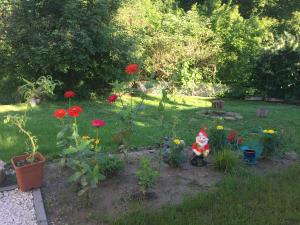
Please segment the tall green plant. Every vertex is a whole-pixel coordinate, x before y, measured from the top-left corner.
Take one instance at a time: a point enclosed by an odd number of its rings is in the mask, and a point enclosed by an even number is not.
[[[56,118],[62,121],[63,128],[57,135],[57,145],[62,148],[62,157],[61,161],[63,165],[69,167],[74,174],[69,177],[69,181],[78,184],[80,188],[78,192],[79,197],[85,194],[90,205],[91,201],[91,189],[96,188],[99,183],[123,167],[122,161],[116,157],[106,152],[103,152],[100,144],[99,133],[100,127],[105,126],[105,122],[103,120],[97,119],[91,121],[91,125],[95,128],[95,139],[88,136],[80,136],[78,125],[77,117],[79,117],[83,111],[81,107],[77,106],[72,106],[68,109],[68,115],[73,119],[68,121],[70,124],[63,122],[63,120],[67,114],[67,112],[63,109],[57,109],[54,114]],[[75,93],[70,91],[65,93],[65,96],[75,96]]]
[[[117,109],[117,114],[119,118],[117,122],[117,129],[115,133],[116,140],[118,139],[120,140],[119,144],[126,144],[125,137],[130,135],[134,132],[135,124],[138,115],[144,108],[144,101],[146,96],[145,92],[147,88],[152,82],[151,78],[146,80],[148,80],[145,86],[145,90],[140,90],[137,86],[142,77],[140,73],[140,67],[136,64],[130,64],[125,68],[126,76],[125,81],[121,82],[117,81],[111,84],[113,88],[113,94],[109,96],[108,101],[109,105],[115,105],[116,101],[120,103],[120,107],[115,106]],[[134,103],[134,97],[139,97],[138,104]]]
[[[54,96],[54,91],[56,87],[62,85],[62,82],[61,82],[57,80],[53,80],[52,76],[47,75],[49,76],[42,76],[38,78],[38,79],[34,81],[30,81],[24,78],[21,78],[22,80],[25,84],[21,86],[20,86],[18,90],[23,97],[27,102],[29,102],[34,99],[39,99],[43,97],[44,96]]]
[[[26,107],[24,115],[17,114],[13,115],[10,114],[5,116],[4,121],[5,124],[16,127],[19,131],[21,133],[25,135],[28,141],[29,149],[31,152],[26,160],[31,163],[35,161],[35,155],[38,149],[38,141],[37,137],[32,134],[26,127],[28,119],[27,111],[31,109],[31,105],[30,102],[32,97],[39,95],[39,96],[43,95],[54,96],[54,90],[61,82],[53,80],[51,76],[44,77],[43,76],[35,81],[31,82],[26,80],[26,84],[20,87],[21,94],[22,94],[24,99],[26,99]]]
[[[154,184],[155,180],[155,178],[159,176],[159,172],[152,169],[150,159],[146,157],[142,157],[140,161],[140,166],[137,172],[136,171],[136,176],[138,179],[138,183],[140,186],[142,193],[145,195],[148,189]]]

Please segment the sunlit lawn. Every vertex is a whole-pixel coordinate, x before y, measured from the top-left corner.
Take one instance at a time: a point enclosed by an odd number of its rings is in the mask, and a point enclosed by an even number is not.
[[[149,96],[144,102],[145,108],[141,114],[137,119],[135,132],[130,139],[131,146],[142,146],[155,145],[161,137],[172,134],[172,122],[176,116],[178,123],[175,130],[176,136],[185,140],[188,145],[192,143],[197,132],[202,127],[208,127],[217,122],[202,115],[201,110],[211,106],[210,100],[197,97],[177,97],[176,102],[172,101],[167,104],[166,109],[164,113],[165,123],[161,123],[162,114],[158,110],[159,96]],[[273,104],[257,102],[226,100],[225,105],[225,110],[237,112],[243,115],[245,119],[238,121],[224,121],[226,127],[234,128],[240,131],[253,128],[260,126],[267,129],[284,129],[286,132],[286,143],[281,149],[286,149],[299,151],[300,141],[300,107],[291,105]],[[49,157],[56,156],[62,151],[56,147],[56,135],[62,126],[57,119],[53,117],[53,111],[58,108],[66,108],[67,104],[62,102],[58,103],[48,103],[46,102],[28,113],[30,118],[28,122],[28,127],[39,140],[39,150]],[[104,150],[116,150],[117,146],[113,141],[113,135],[117,126],[118,117],[114,108],[104,102],[95,104],[93,101],[81,101],[72,103],[82,106],[84,111],[79,118],[80,135],[93,135],[94,131],[90,123],[91,119],[99,118],[106,121],[106,126],[100,129],[101,142]],[[27,150],[24,141],[24,137],[14,128],[8,127],[2,123],[3,117],[9,113],[24,113],[24,105],[1,105],[0,110],[0,158],[7,161],[13,156],[21,154]],[[268,118],[262,119],[256,118],[256,110],[260,107],[267,107],[270,111]],[[135,103],[139,99],[134,99]]]
[[[208,193],[201,193],[196,197],[187,200],[176,206],[169,205],[164,208],[155,211],[136,208],[136,210],[128,215],[112,219],[111,223],[118,225],[138,225],[181,225],[185,224],[214,225],[257,225],[266,224],[271,225],[300,224],[300,176],[300,166],[292,168],[288,171],[267,176],[257,176],[245,171],[226,176],[221,184],[217,185],[215,189]],[[229,100],[225,100],[225,111],[232,111],[242,114],[245,119],[238,121],[215,121],[202,115],[202,110],[211,106],[209,99],[194,97],[176,97],[176,101],[172,101],[167,104],[164,112],[165,124],[161,123],[162,115],[158,110],[159,97],[149,96],[145,102],[145,108],[137,119],[135,132],[130,139],[131,146],[141,146],[156,145],[161,137],[172,134],[172,121],[177,118],[178,124],[174,130],[176,136],[185,140],[187,144],[191,144],[194,140],[195,135],[201,127],[208,127],[221,122],[228,128],[233,128],[240,132],[254,128],[261,127],[267,129],[283,130],[286,134],[284,144],[281,148],[282,151],[289,150],[300,152],[300,107],[291,105]],[[39,150],[50,158],[59,155],[61,150],[56,147],[56,135],[62,126],[53,115],[53,111],[58,108],[67,108],[67,103],[59,103],[44,103],[28,113],[29,117],[28,127],[39,140]],[[116,108],[110,106],[103,101],[97,104],[91,101],[81,101],[72,103],[81,106],[85,110],[79,118],[81,135],[93,135],[94,131],[90,123],[91,119],[99,118],[106,121],[106,126],[100,129],[101,143],[105,150],[115,151],[118,147],[113,141],[114,132],[118,126],[117,121]],[[26,149],[23,136],[14,128],[8,127],[0,122],[0,158],[7,161],[14,155],[22,154]],[[0,116],[1,122],[7,113],[24,113],[24,105],[1,105],[0,110]],[[260,119],[256,118],[256,110],[261,107],[271,110],[268,118]],[[134,99],[135,103],[140,99]]]

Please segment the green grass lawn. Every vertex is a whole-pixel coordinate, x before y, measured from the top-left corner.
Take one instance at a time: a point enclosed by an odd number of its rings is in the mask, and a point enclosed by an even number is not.
[[[265,176],[254,175],[246,171],[241,170],[235,174],[229,175],[209,193],[201,193],[196,197],[187,199],[181,204],[174,206],[170,205],[155,211],[140,208],[125,216],[117,218],[110,223],[117,225],[147,225],[194,225],[220,225],[264,225],[296,225],[300,224],[300,167],[296,166],[287,170]],[[135,133],[130,137],[131,146],[144,146],[156,144],[162,136],[171,135],[171,124],[175,116],[179,121],[176,129],[176,136],[185,140],[190,145],[194,140],[195,136],[201,127],[208,127],[220,122],[227,128],[233,128],[240,132],[259,127],[266,129],[284,130],[286,134],[284,143],[281,147],[281,151],[292,150],[300,152],[300,107],[291,105],[275,104],[256,102],[225,100],[225,111],[232,111],[242,114],[245,119],[238,121],[215,121],[202,115],[202,110],[211,106],[210,100],[197,97],[178,97],[166,105],[164,115],[166,122],[163,126],[161,122],[161,115],[157,108],[160,99],[155,96],[149,96],[145,102],[145,109],[137,119]],[[39,140],[39,150],[49,157],[58,156],[61,150],[56,147],[56,135],[62,126],[53,115],[54,110],[58,108],[66,108],[68,104],[61,102],[46,102],[28,113],[29,117],[28,127]],[[106,126],[100,128],[101,144],[105,150],[115,151],[118,147],[113,141],[113,134],[118,125],[117,121],[116,108],[107,105],[105,101],[97,103],[90,101],[80,101],[72,103],[83,107],[84,111],[79,118],[80,135],[93,135],[94,131],[90,123],[91,119],[99,118],[106,121]],[[0,159],[8,161],[14,155],[22,154],[26,149],[23,135],[19,134],[17,130],[0,123]],[[0,121],[7,113],[24,113],[25,105],[1,105],[0,110]],[[262,106],[270,110],[268,118],[260,119],[256,117],[256,110]]]
[[[296,166],[291,168],[287,171],[270,174],[267,176],[257,176],[246,172],[241,174],[231,175],[225,178],[218,188],[208,193],[200,193],[196,198],[187,199],[182,203],[176,206],[167,206],[162,209],[151,211],[141,208],[127,215],[115,220],[113,224],[118,225],[300,225],[300,167]]]
[[[130,139],[131,146],[142,146],[153,145],[158,142],[162,136],[171,135],[171,124],[175,115],[179,120],[176,130],[176,134],[179,138],[183,138],[188,144],[192,144],[197,133],[201,127],[208,127],[217,122],[202,115],[201,110],[211,106],[210,100],[197,97],[176,97],[176,100],[168,102],[164,115],[166,123],[162,127],[161,120],[161,115],[158,111],[157,107],[159,102],[159,97],[149,95],[145,101],[145,108],[141,114],[137,119],[135,132]],[[281,150],[294,150],[299,152],[300,140],[300,107],[289,105],[242,101],[226,100],[225,106],[225,110],[237,112],[243,115],[245,119],[238,121],[222,121],[225,126],[241,131],[261,126],[266,129],[284,130],[286,134],[285,144]],[[56,156],[62,151],[56,147],[56,135],[59,130],[61,125],[53,115],[54,110],[58,108],[66,108],[68,104],[61,102],[54,103],[46,102],[27,113],[30,118],[28,122],[28,127],[39,140],[39,150],[49,157]],[[79,118],[80,127],[80,135],[93,135],[94,131],[90,123],[91,119],[99,118],[106,121],[106,126],[100,129],[101,142],[104,149],[109,150],[116,150],[117,146],[113,141],[113,135],[117,125],[117,116],[115,112],[115,108],[108,105],[104,102],[96,103],[89,101],[80,101],[72,103],[83,107],[84,111]],[[8,161],[12,156],[21,154],[27,150],[24,141],[24,137],[14,128],[8,127],[2,122],[5,115],[9,113],[23,113],[25,108],[24,105],[0,105],[0,159]],[[256,118],[256,110],[260,107],[264,107],[270,110],[269,118],[261,119]],[[135,103],[139,99],[134,99]]]

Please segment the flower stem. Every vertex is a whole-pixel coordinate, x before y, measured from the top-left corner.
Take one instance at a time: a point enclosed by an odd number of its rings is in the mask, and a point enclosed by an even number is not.
[[[30,141],[32,147],[32,151],[31,156],[28,157],[32,163],[34,160],[34,156],[37,150],[37,145],[35,143],[34,136],[32,136],[30,132],[25,130],[20,124],[16,123],[17,126],[20,130],[22,132],[27,136]]]
[[[79,145],[78,140],[78,133],[77,120],[75,116],[74,119],[74,129],[75,135],[74,135],[76,146],[78,146]]]
[[[97,149],[99,136],[99,129],[97,127],[96,132],[96,145],[95,149]]]

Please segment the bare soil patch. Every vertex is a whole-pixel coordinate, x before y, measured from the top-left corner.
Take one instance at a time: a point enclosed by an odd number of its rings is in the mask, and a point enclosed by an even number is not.
[[[55,163],[45,165],[45,174],[44,183],[42,190],[45,205],[49,222],[56,225],[68,224],[72,225],[81,224],[91,225],[100,224],[99,221],[105,221],[109,217],[124,214],[130,210],[139,206],[138,195],[139,189],[135,175],[137,169],[139,164],[139,157],[147,155],[155,159],[158,155],[158,151],[152,150],[144,150],[146,151],[133,152],[129,153],[129,161],[124,170],[113,177],[101,183],[97,189],[93,190],[92,195],[92,205],[86,208],[86,202],[84,197],[77,197],[76,186],[68,183],[67,179],[71,172],[62,168]],[[180,168],[171,168],[167,165],[162,163],[160,175],[156,183],[149,193],[146,199],[141,200],[144,207],[157,208],[169,203],[174,204],[179,203],[185,196],[192,196],[202,191],[207,191],[222,178],[222,173],[217,172],[213,169],[211,164],[205,167],[193,167],[187,162]]]
[[[221,180],[224,175],[214,170],[212,166],[212,159],[208,157],[208,165],[205,167],[193,167],[187,162],[180,168],[171,168],[164,163],[161,167],[160,176],[153,188],[150,191],[149,196],[145,199],[139,201],[137,180],[135,176],[140,157],[147,155],[153,158],[157,161],[158,151],[152,149],[129,153],[129,161],[124,170],[113,177],[101,183],[97,189],[93,190],[92,195],[92,205],[88,208],[84,197],[78,197],[75,185],[68,183],[67,179],[71,172],[62,168],[56,163],[47,164],[45,167],[45,176],[42,191],[47,214],[50,225],[79,225],[83,224],[87,225],[108,224],[109,218],[125,214],[129,211],[138,207],[157,208],[167,204],[175,204],[181,202],[185,197],[194,195],[200,192],[209,191],[215,184]],[[255,166],[250,166],[250,170],[260,173],[265,173],[284,169],[299,161],[298,158],[287,158],[276,158],[266,161],[259,161]],[[186,154],[191,154],[188,150]]]
[[[256,165],[250,166],[250,169],[255,172],[258,173],[265,173],[274,172],[278,171],[278,172],[288,168],[289,167],[297,163],[299,164],[299,157],[296,152],[288,152],[283,156],[282,157],[276,156],[272,157],[271,159],[259,160]]]

